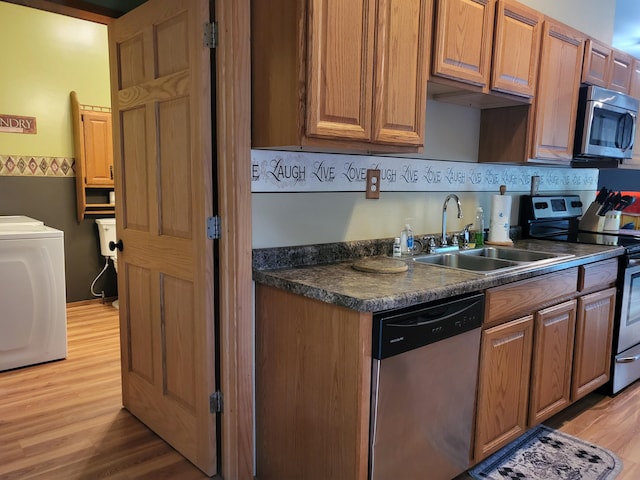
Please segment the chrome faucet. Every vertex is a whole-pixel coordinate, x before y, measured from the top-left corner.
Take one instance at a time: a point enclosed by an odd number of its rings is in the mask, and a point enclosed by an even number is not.
[[[459,197],[454,194],[449,194],[444,201],[442,213],[442,236],[440,241],[441,247],[447,247],[448,243],[446,233],[446,213],[448,201],[452,198],[456,200],[458,211],[458,218],[463,218],[461,207],[461,203]]]

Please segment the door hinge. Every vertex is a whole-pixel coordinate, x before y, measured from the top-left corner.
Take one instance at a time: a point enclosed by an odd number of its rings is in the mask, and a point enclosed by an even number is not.
[[[204,24],[204,32],[203,43],[206,48],[217,48],[217,41],[218,33],[217,24],[213,22],[209,22]]]
[[[210,407],[210,413],[222,413],[223,405],[223,395],[219,390],[210,395],[209,401]]]
[[[220,216],[207,217],[207,238],[211,240],[218,239],[220,238]]]

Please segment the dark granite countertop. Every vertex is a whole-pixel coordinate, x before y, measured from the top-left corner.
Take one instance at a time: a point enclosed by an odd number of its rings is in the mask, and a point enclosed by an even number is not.
[[[254,250],[254,264],[253,277],[255,282],[287,290],[311,298],[363,312],[374,312],[405,307],[461,294],[480,291],[492,287],[584,264],[616,257],[624,252],[623,247],[568,243],[539,240],[519,240],[513,245],[517,248],[573,255],[574,256],[560,262],[488,275],[423,264],[407,259],[408,271],[400,273],[364,273],[351,268],[354,261],[365,256],[387,255],[386,245],[380,241],[358,242],[328,246],[312,246]]]

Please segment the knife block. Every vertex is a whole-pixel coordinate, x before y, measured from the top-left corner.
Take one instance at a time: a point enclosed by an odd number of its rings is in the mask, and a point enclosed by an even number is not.
[[[602,207],[598,202],[592,202],[585,213],[584,213],[579,222],[579,229],[585,231],[598,232],[602,232],[604,229],[605,217],[597,215],[598,210]]]

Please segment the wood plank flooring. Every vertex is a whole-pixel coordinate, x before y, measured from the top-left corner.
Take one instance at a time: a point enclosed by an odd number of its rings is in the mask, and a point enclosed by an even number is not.
[[[118,311],[109,305],[93,303],[68,307],[68,358],[63,360],[0,373],[0,479],[45,479],[49,480],[98,479],[203,479],[207,477],[146,427],[122,408],[121,397]]]
[[[108,305],[93,304],[68,307],[69,352],[66,360],[0,373],[0,479],[45,479],[49,480],[100,479],[203,479],[207,477],[121,407],[118,312]],[[609,397],[596,393],[591,394],[545,423],[550,426],[611,450],[624,461],[624,469],[618,480],[635,480],[640,478],[640,381],[614,397]]]

